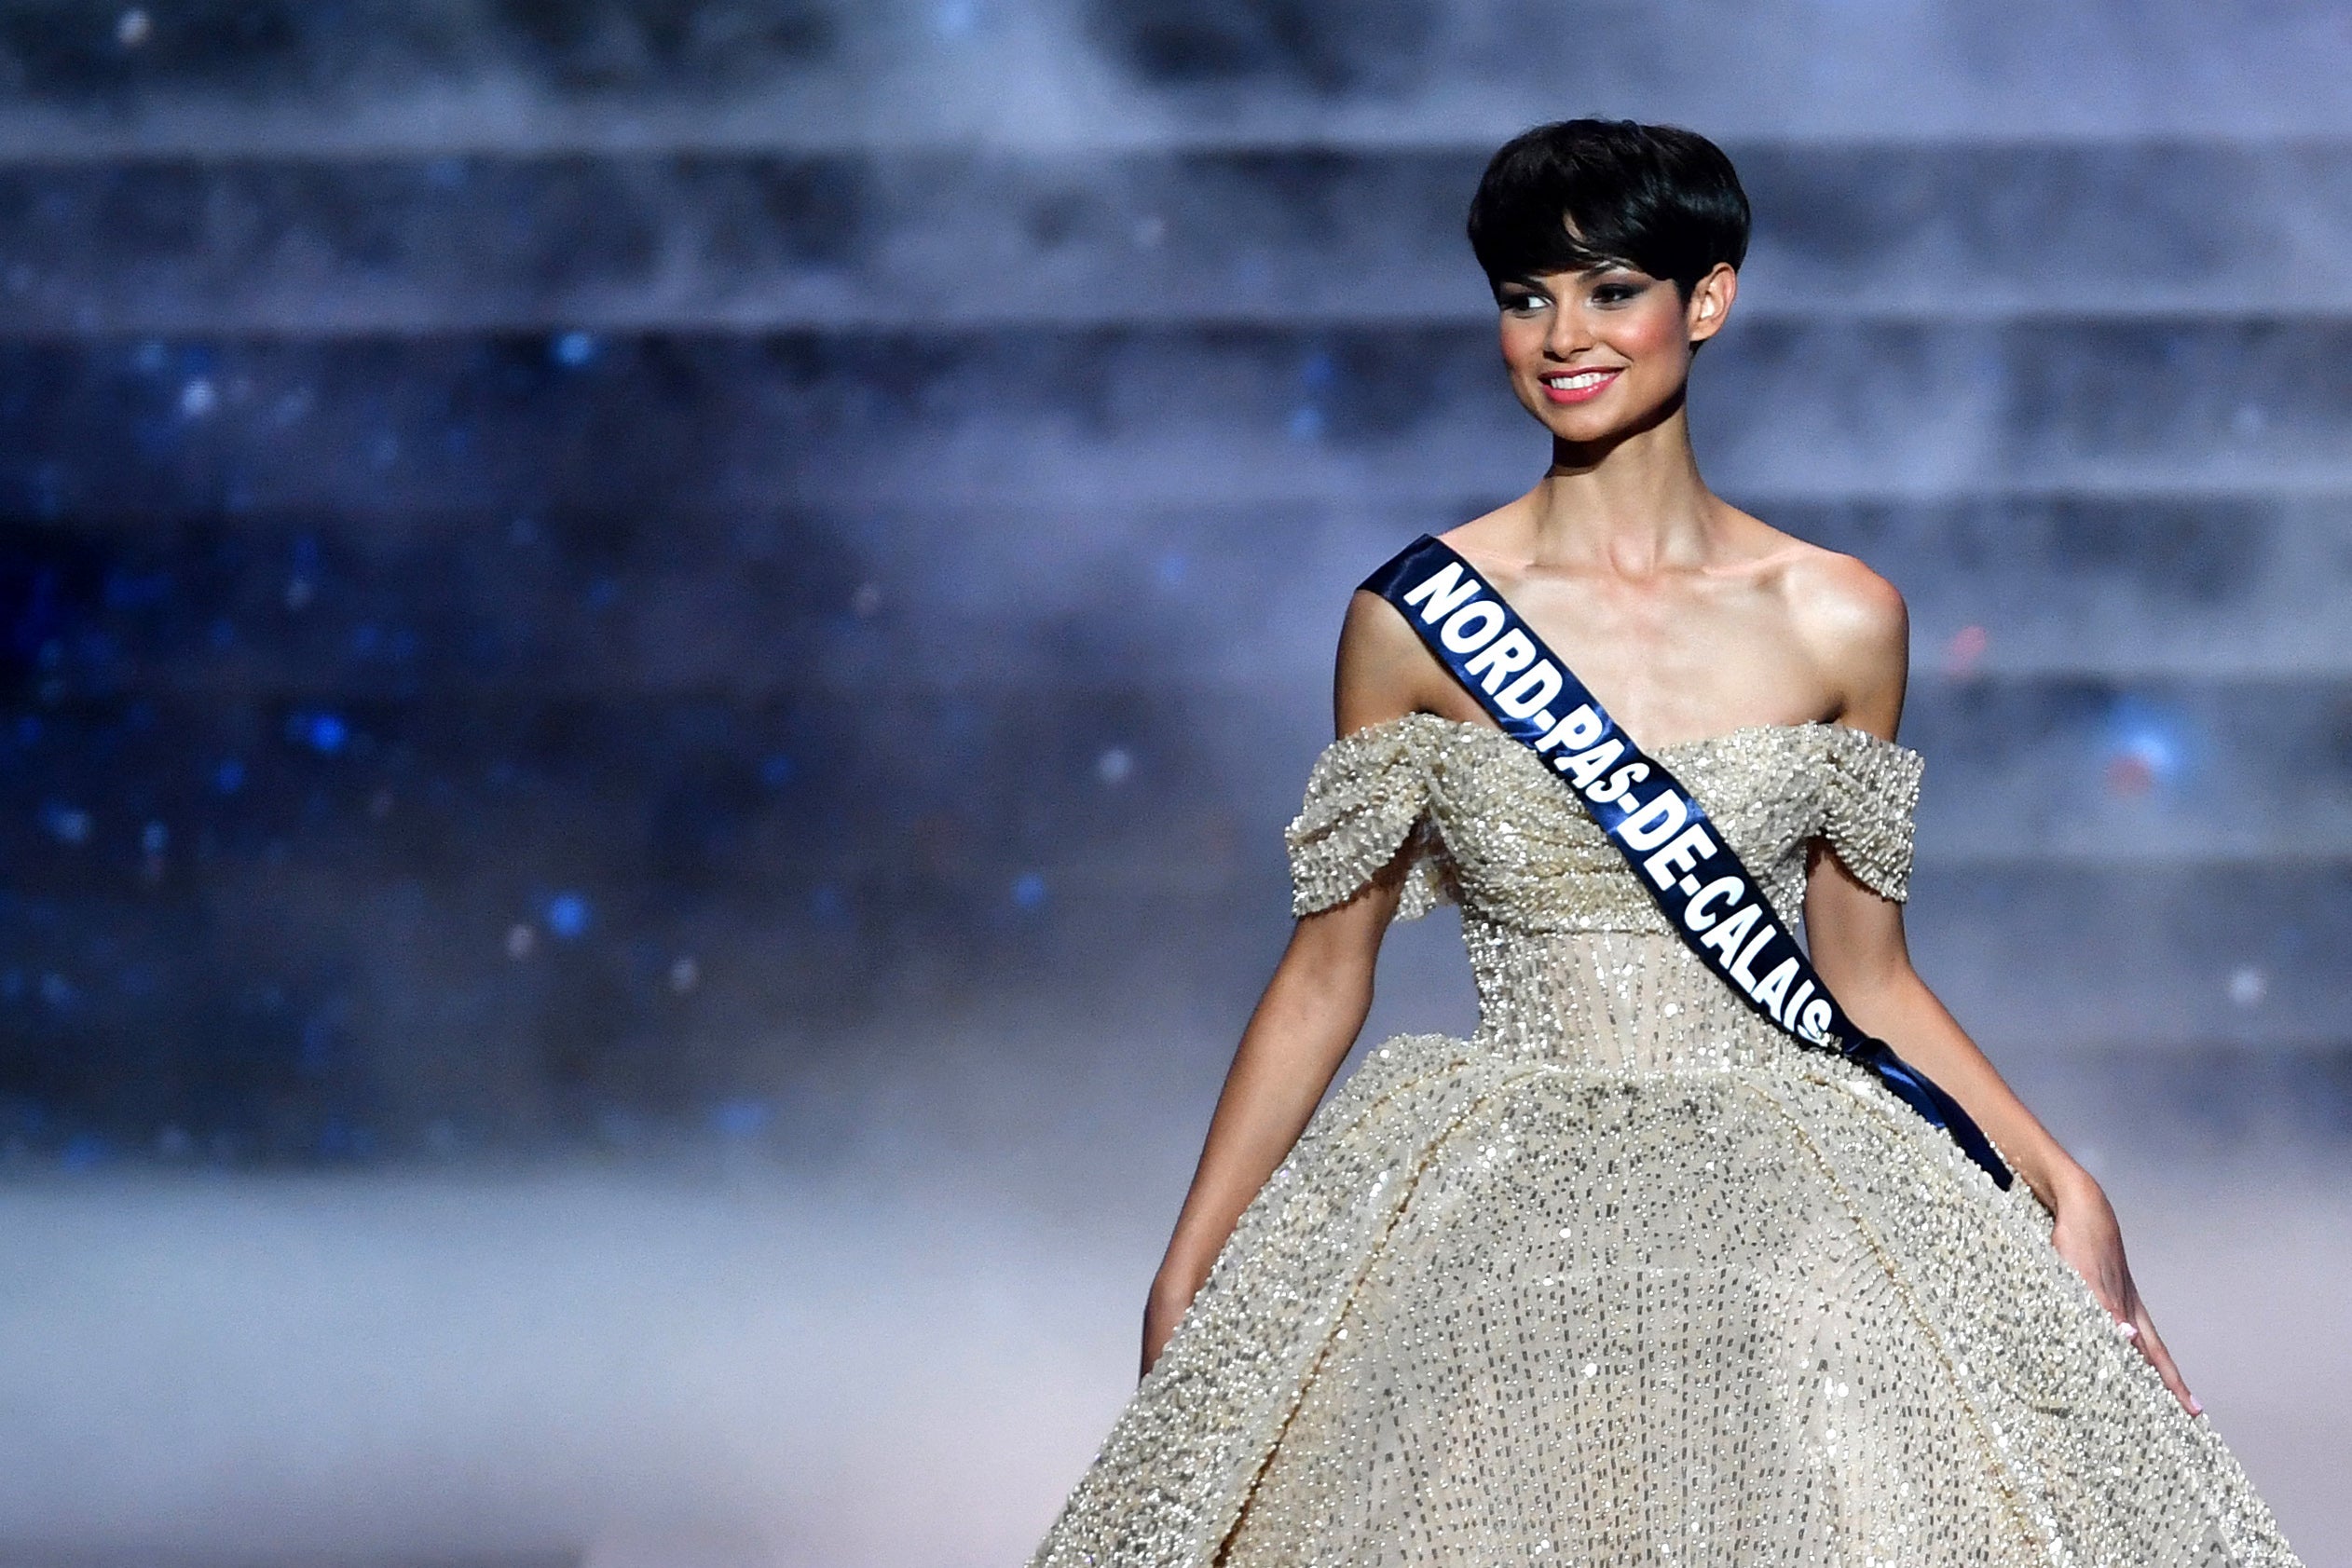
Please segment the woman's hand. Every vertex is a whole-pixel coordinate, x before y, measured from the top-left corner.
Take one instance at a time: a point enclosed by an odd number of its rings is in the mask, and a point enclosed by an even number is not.
[[[1173,1258],[1164,1264],[1151,1288],[1143,1321],[1141,1374],[1147,1375],[1163,1352],[1175,1329],[1205,1278],[1207,1266],[1186,1267]]]
[[[2202,1404],[2190,1393],[2154,1327],[2129,1273],[2116,1216],[2102,1189],[2086,1174],[2079,1174],[2058,1186],[2053,1246],[2085,1280],[2098,1300],[2117,1321],[2118,1330],[2131,1338],[2183,1407],[2192,1414],[2202,1414]]]

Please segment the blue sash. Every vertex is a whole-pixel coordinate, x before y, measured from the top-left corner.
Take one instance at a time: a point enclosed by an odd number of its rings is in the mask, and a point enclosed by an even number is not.
[[[1547,759],[1617,848],[1683,942],[1753,1009],[1802,1043],[1853,1059],[1953,1140],[2004,1190],[2013,1178],[1961,1105],[1881,1043],[1853,1026],[1823,983],[1789,927],[1771,907],[1762,886],[1717,833],[1698,799],[1624,733],[1575,675],[1451,547],[1425,534],[1361,585],[1396,607],[1433,653],[1507,734]]]

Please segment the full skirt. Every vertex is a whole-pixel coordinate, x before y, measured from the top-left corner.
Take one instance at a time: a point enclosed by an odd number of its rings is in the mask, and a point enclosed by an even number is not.
[[[2294,1564],[2266,1508],[2207,1420],[2188,1415],[2050,1243],[2051,1219],[2020,1181],[2005,1192],[1861,1069],[1798,1050],[1771,1066],[1603,1071],[1511,1057],[1448,1036],[1410,1036],[1382,1044],[1323,1109],[1246,1213],[1183,1319],[1035,1556],[1040,1568],[1115,1565],[2099,1565],[2102,1568]]]

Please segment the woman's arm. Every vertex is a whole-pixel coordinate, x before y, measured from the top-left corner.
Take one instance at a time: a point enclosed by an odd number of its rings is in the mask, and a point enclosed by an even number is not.
[[[1143,1324],[1142,1366],[1148,1373],[1245,1208],[1294,1144],[1369,1014],[1378,949],[1402,895],[1407,861],[1403,852],[1353,899],[1301,919],[1240,1040],[1169,1248],[1152,1286]],[[1374,595],[1359,593],[1352,600],[1339,641],[1333,688],[1335,730],[1342,735],[1426,706],[1433,664],[1402,618]]]
[[[1808,939],[1814,963],[1829,988],[1858,1026],[1882,1040],[1960,1102],[2055,1218],[2053,1244],[2113,1316],[2126,1326],[2175,1396],[2193,1414],[2201,1411],[2158,1335],[2130,1274],[2115,1213],[2099,1183],[2072,1159],[2020,1099],[1910,965],[1899,907],[1860,884],[1832,854],[1820,854],[1810,878],[1804,905]]]
[[[1243,1034],[1218,1102],[1197,1170],[1149,1297],[1143,1326],[1142,1370],[1149,1371],[1245,1208],[1295,1142],[1364,1022],[1372,1001],[1374,969],[1381,938],[1402,895],[1401,869],[1347,902],[1301,920]]]
[[[2101,1187],[2041,1124],[1912,968],[1900,907],[1859,882],[1836,856],[1816,849],[1803,901],[1808,947],[1823,979],[1857,1025],[1883,1041],[1955,1098],[1992,1140],[2055,1220],[2053,1244],[2134,1340],[2191,1413],[2201,1411],[2158,1335],[2129,1273],[2116,1216]],[[1867,581],[1848,583],[1826,641],[1845,698],[1839,720],[1893,741],[1899,719],[1907,673],[1908,619],[1894,588],[1865,571]]]

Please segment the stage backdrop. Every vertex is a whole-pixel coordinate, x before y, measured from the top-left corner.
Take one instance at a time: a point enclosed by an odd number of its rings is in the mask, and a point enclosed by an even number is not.
[[[1280,831],[1328,728],[1330,652],[1349,586],[1399,545],[1523,490],[1546,449],[1497,374],[1491,310],[1459,227],[1485,154],[1528,123],[1588,112],[1687,123],[1732,152],[1758,218],[1733,322],[1699,362],[1690,416],[1706,475],[1736,505],[1876,566],[1909,597],[1915,678],[1903,737],[1928,756],[1911,932],[1921,970],[2115,1193],[2160,1328],[2313,1565],[2352,1563],[2345,1160],[2352,1108],[2352,20],[2324,2],[1627,5],[1609,0],[559,0],[0,6],[0,1563],[1004,1564],[1024,1554],[1131,1384],[1135,1321],[1228,1051],[1289,926]],[[1446,916],[1397,934],[1373,1030],[1468,1027],[1468,982]]]

